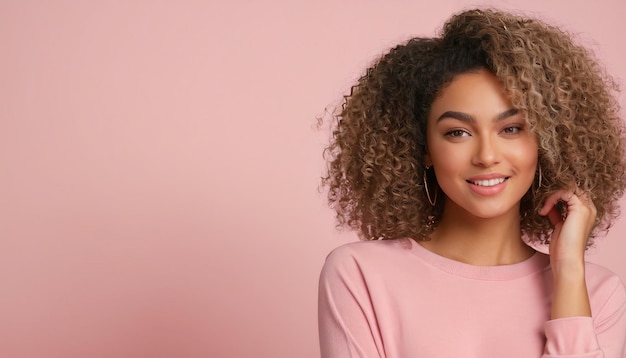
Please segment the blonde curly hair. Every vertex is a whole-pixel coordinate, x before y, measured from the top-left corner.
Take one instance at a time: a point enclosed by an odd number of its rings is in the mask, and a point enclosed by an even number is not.
[[[438,38],[415,38],[393,48],[374,63],[351,89],[337,113],[330,144],[324,152],[329,165],[321,183],[328,188],[329,205],[336,210],[338,225],[356,230],[362,240],[408,237],[425,240],[436,226],[443,209],[443,199],[433,206],[429,204],[424,190],[426,129],[426,120],[430,106],[437,94],[459,74],[485,67],[497,76],[515,107],[523,113],[538,139],[539,149],[538,165],[541,170],[541,184],[538,176],[520,204],[521,230],[527,241],[547,243],[552,229],[547,219],[536,214],[549,194],[574,183],[582,190],[589,193],[598,211],[593,236],[608,229],[618,214],[617,202],[625,188],[624,128],[615,96],[618,90],[616,83],[597,62],[592,53],[575,43],[570,34],[536,19],[525,18],[490,9],[476,9],[453,15],[445,24]],[[432,173],[428,174],[432,184],[436,179]]]

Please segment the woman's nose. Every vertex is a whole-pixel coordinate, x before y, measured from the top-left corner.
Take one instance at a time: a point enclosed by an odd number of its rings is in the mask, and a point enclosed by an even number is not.
[[[480,138],[476,142],[476,146],[473,161],[474,164],[479,166],[488,167],[493,165],[499,163],[501,154],[501,149],[497,139],[496,139],[489,136]]]

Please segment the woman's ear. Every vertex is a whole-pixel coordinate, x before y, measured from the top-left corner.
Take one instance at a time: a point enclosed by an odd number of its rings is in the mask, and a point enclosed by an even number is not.
[[[430,156],[427,152],[425,155],[424,153],[424,157],[423,161],[426,168],[430,168],[428,167],[432,166],[432,161]]]

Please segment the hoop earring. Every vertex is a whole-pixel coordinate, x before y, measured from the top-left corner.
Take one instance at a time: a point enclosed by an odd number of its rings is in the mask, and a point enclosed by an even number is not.
[[[437,190],[435,191],[434,200],[432,199],[430,194],[429,191],[427,181],[428,181],[427,176],[427,172],[429,168],[430,167],[426,167],[423,173],[423,179],[425,191],[427,195],[428,200],[431,205],[431,206],[435,206],[437,199],[438,195],[438,191]]]

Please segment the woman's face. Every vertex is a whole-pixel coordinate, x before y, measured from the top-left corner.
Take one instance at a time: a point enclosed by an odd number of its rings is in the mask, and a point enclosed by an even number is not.
[[[428,166],[433,166],[440,187],[447,197],[444,210],[468,214],[481,218],[493,218],[504,215],[519,215],[519,202],[533,182],[537,165],[538,149],[536,137],[527,124],[523,114],[518,112],[511,103],[498,79],[489,71],[482,69],[477,71],[457,75],[442,91],[432,104],[427,123],[427,141],[428,151],[425,161]]]

